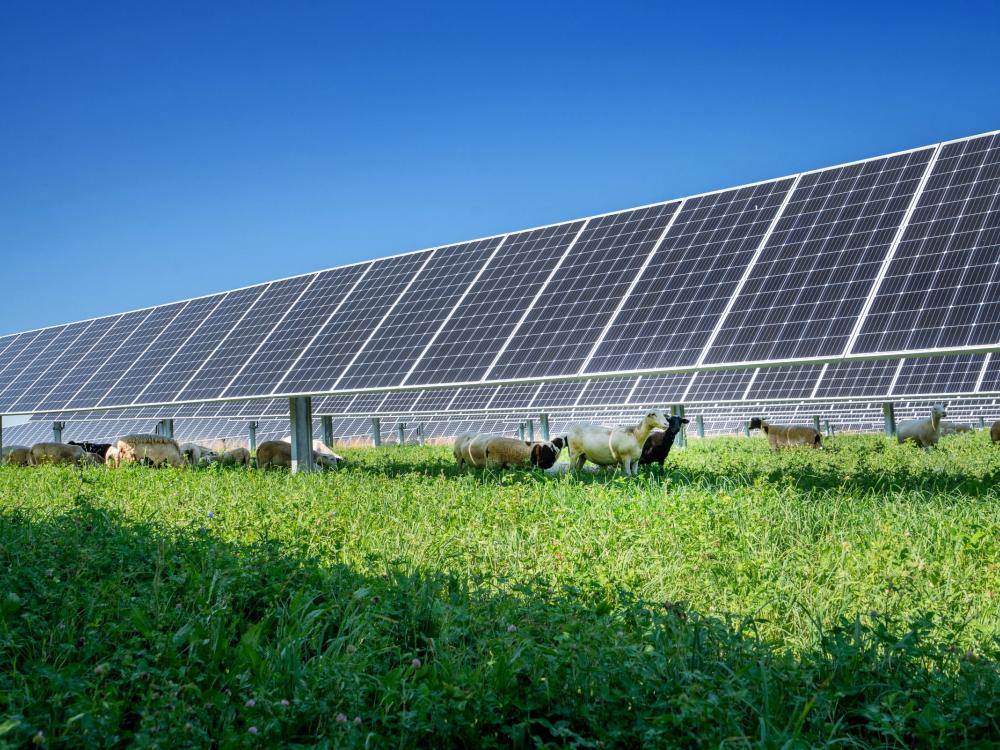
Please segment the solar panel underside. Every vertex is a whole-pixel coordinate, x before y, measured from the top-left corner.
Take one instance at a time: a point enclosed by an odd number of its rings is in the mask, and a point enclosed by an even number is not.
[[[726,317],[704,361],[708,363],[755,361],[836,355],[842,353],[932,155],[933,147],[803,175]]]
[[[234,328],[177,396],[177,401],[217,398],[223,394],[228,386],[242,371],[276,326],[290,310],[305,290],[315,279],[316,275],[297,277],[269,284],[239,326]]]
[[[504,379],[571,374],[579,371],[602,332],[610,316],[663,235],[680,204],[675,202],[591,219],[552,277],[541,296],[511,338],[496,363],[487,374],[492,379]]]
[[[579,232],[584,222],[573,222],[509,235],[483,273],[471,287],[462,303],[418,362],[405,382],[409,384],[452,383],[477,381],[482,378],[516,324],[528,308],[551,272]]]
[[[417,278],[401,297],[339,382],[338,387],[346,389],[397,385],[401,383],[424,349],[447,319],[478,273],[483,269],[503,239],[498,237],[435,250],[433,257]]]
[[[354,357],[410,282],[415,279],[434,251],[405,255],[373,262],[368,271],[326,323],[278,385],[282,391],[287,393],[328,391],[332,389]],[[251,389],[259,392],[259,385]]]
[[[349,294],[356,281],[365,282],[371,269],[369,265],[347,267],[319,273],[299,298],[263,341],[260,347],[225,391],[228,397],[269,393],[279,386],[291,367],[314,338],[348,302]]]
[[[790,178],[688,199],[586,368],[586,372],[608,372],[695,364],[727,302],[793,183]]]
[[[1000,343],[1000,208],[1000,134],[944,145],[852,350],[863,353]]]

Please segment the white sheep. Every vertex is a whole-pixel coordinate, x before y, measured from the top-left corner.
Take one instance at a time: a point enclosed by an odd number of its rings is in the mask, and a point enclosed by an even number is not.
[[[88,454],[79,446],[52,442],[44,442],[33,445],[31,449],[30,460],[31,464],[80,464]]]
[[[656,410],[646,415],[637,426],[611,428],[586,424],[576,424],[569,427],[568,440],[570,463],[575,470],[579,471],[587,460],[599,465],[608,466],[621,465],[625,476],[638,476],[638,467],[643,445],[651,431],[656,428],[664,428],[667,424],[667,418],[662,411]]]
[[[822,435],[814,427],[798,425],[786,426],[772,425],[757,416],[750,420],[748,429],[760,429],[766,434],[771,450],[777,450],[784,447],[801,446],[816,448],[822,448]]]
[[[924,448],[937,445],[940,436],[942,420],[947,415],[943,404],[935,404],[932,408],[929,418],[905,421],[897,425],[897,438],[899,443],[903,443],[909,440]]]
[[[27,446],[17,445],[3,446],[2,453],[2,463],[13,465],[27,466],[31,464],[31,448]]]

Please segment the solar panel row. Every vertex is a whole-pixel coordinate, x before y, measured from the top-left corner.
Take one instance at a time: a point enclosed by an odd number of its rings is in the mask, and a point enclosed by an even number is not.
[[[140,311],[0,338],[0,414],[411,386],[542,379],[557,376],[647,372],[682,367],[838,359],[845,355],[1000,349],[1000,134],[994,133],[671,202],[367,262]],[[799,397],[809,390],[810,369],[789,384],[776,373],[749,367],[744,375],[682,375],[687,400],[765,392]],[[607,384],[574,394],[585,403],[598,402],[612,386]],[[483,401],[467,388],[453,398],[460,404]],[[386,397],[371,395],[366,404],[376,408]],[[549,391],[527,388],[533,401]]]

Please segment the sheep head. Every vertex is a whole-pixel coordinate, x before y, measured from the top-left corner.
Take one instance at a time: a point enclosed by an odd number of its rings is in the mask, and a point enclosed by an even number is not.
[[[669,433],[676,434],[682,430],[682,425],[690,423],[688,419],[676,416],[672,416],[668,418],[668,423],[666,428]]]
[[[663,411],[657,409],[647,414],[644,419],[646,425],[651,428],[665,428],[668,421]]]

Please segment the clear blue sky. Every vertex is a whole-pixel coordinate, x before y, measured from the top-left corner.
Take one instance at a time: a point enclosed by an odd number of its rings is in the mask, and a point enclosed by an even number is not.
[[[332,3],[119,3],[114,11],[86,3],[7,3],[0,29],[0,332],[15,331],[165,302],[363,259],[670,198],[1000,128],[1000,5],[990,0],[947,3],[742,3],[627,4],[463,3],[351,4],[335,10]]]

